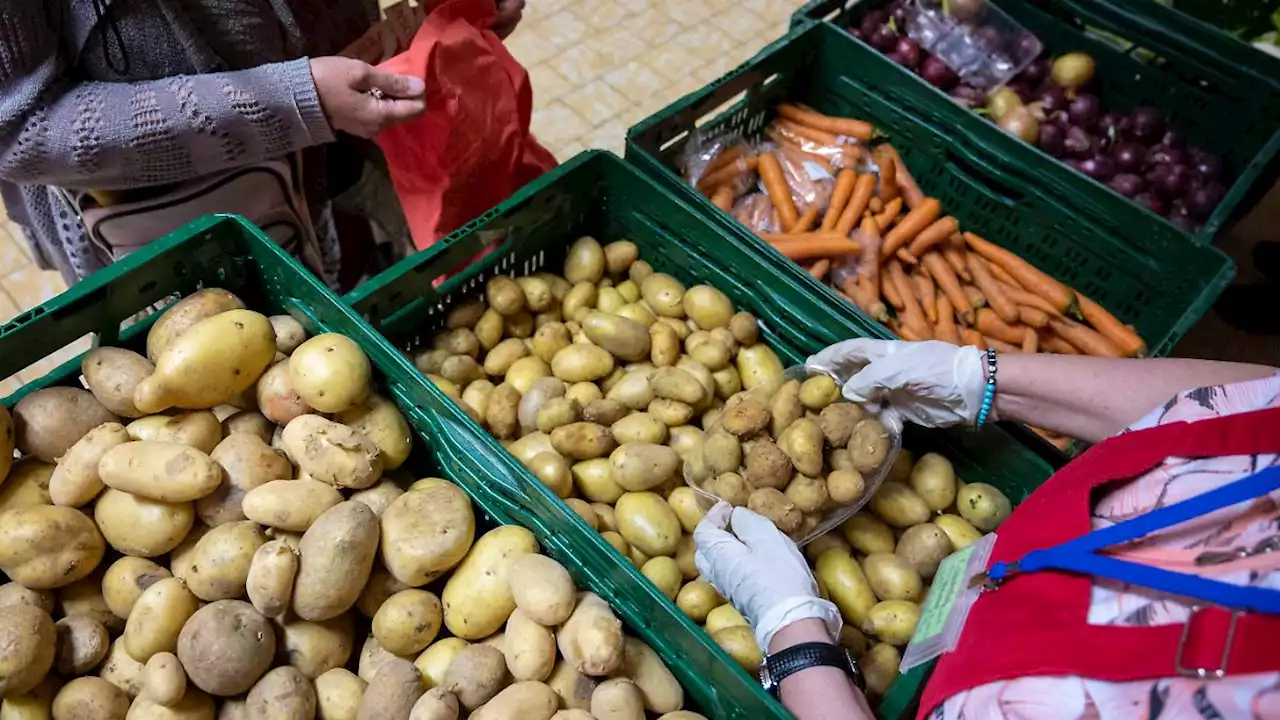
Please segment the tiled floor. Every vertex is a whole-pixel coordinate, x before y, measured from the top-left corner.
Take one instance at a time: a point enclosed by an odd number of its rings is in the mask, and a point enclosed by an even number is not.
[[[784,33],[790,16],[804,0],[528,0],[523,22],[508,40],[508,46],[531,73],[535,102],[533,128],[539,139],[563,161],[585,148],[606,148],[621,155],[627,128],[688,93],[717,78]],[[0,324],[66,290],[57,272],[39,270],[30,258],[19,228],[8,220],[0,206]],[[23,381],[38,377],[84,348],[84,340],[10,378],[0,380],[0,397],[6,396]]]

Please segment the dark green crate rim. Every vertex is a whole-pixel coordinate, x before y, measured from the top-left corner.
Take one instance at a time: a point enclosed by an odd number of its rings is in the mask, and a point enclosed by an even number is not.
[[[686,184],[672,168],[693,126],[712,136],[724,133],[750,136],[760,132],[774,103],[798,88],[811,91],[803,99],[823,110],[823,102],[843,103],[835,112],[855,112],[892,135],[904,133],[930,145],[924,149],[894,143],[914,168],[936,163],[945,176],[914,170],[922,187],[954,210],[962,225],[1019,253],[1042,269],[1075,286],[1138,327],[1154,357],[1169,354],[1177,341],[1204,315],[1234,276],[1234,264],[1218,249],[1196,244],[1185,234],[1158,236],[1125,233],[1063,202],[1045,188],[1046,183],[1014,174],[1008,162],[984,149],[966,146],[967,130],[1002,132],[949,100],[933,108],[915,108],[881,99],[864,78],[875,72],[896,74],[901,70],[829,23],[813,23],[797,28],[724,77],[678,101],[629,130],[626,157],[717,223],[721,231],[765,256],[781,259],[780,255]],[[867,57],[857,78],[831,70],[850,47]],[[947,193],[956,193],[978,204],[972,208],[947,202]],[[846,303],[847,312],[871,323],[861,311]],[[932,111],[943,110],[947,130]],[[855,103],[844,94],[856,94]]]
[[[291,314],[311,332],[338,332],[356,341],[370,359],[387,395],[396,403],[414,430],[415,448],[410,461],[456,483],[476,506],[478,524],[520,525],[532,531],[545,553],[567,566],[579,588],[594,591],[610,603],[629,629],[652,647],[677,676],[694,706],[714,717],[748,718],[715,711],[724,704],[723,688],[709,687],[700,671],[701,663],[728,659],[687,652],[705,642],[701,633],[682,616],[664,619],[675,612],[620,584],[624,581],[638,587],[638,573],[617,558],[597,534],[558,515],[540,513],[492,487],[500,458],[485,472],[475,459],[478,449],[467,442],[466,417],[428,391],[413,365],[376,333],[350,308],[252,224],[237,216],[210,216],[196,221],[95,274],[64,293],[0,326],[0,371],[7,377],[90,333],[96,333],[94,344],[141,347],[154,317],[120,332],[120,324],[138,311],[175,294],[186,294],[200,287],[228,287],[260,310]],[[7,408],[35,389],[59,385],[81,386],[79,356],[1,400]],[[502,482],[522,492],[529,478],[514,477]]]
[[[738,305],[758,313],[765,339],[787,363],[796,363],[830,341],[790,328],[787,321],[812,316],[828,298],[813,287],[795,287],[774,277],[777,262],[745,255],[741,247],[720,246],[718,254],[710,251],[720,231],[700,217],[696,210],[607,152],[585,152],[516,193],[511,199],[430,249],[403,261],[344,298],[385,335],[411,347],[426,340],[432,329],[422,320],[441,322],[449,307],[482,291],[483,283],[490,275],[532,272],[552,260],[546,239],[537,239],[538,226],[568,219],[574,232],[585,231],[582,220],[569,205],[577,201],[593,208],[606,204],[607,223],[625,225],[647,259],[655,260],[655,267],[686,280],[709,282],[725,291]],[[1018,503],[1047,477],[1052,468],[1000,431],[934,431],[908,428],[908,445],[917,450],[942,452],[953,460],[961,477],[979,477],[998,486]],[[921,667],[901,676],[878,708],[884,717],[898,717],[916,698],[929,668]],[[484,444],[483,462],[525,473],[522,467],[476,424],[469,428],[477,447]],[[785,714],[770,698],[763,704],[754,682],[746,717],[779,717]],[[839,326],[824,329],[839,336],[858,335],[858,330],[842,319]],[[501,242],[487,258],[468,265],[480,250],[494,242]],[[536,502],[563,504],[544,487]],[[614,191],[627,198],[617,206],[609,199]],[[647,245],[664,253],[659,259],[644,251]],[[455,274],[435,288],[434,281]],[[779,312],[774,302],[790,307]],[[760,267],[770,274],[760,277]]]
[[[1117,216],[1135,232],[1192,238],[1206,245],[1256,205],[1280,176],[1280,130],[1280,87],[1280,73],[1267,73],[1269,67],[1280,68],[1280,62],[1263,62],[1260,51],[1205,33],[1188,38],[1167,30],[1172,23],[1161,23],[1128,8],[1133,4],[1159,5],[1153,0],[1132,0],[1122,8],[1109,0],[1040,0],[1033,6],[1023,0],[1001,0],[1000,7],[1039,34],[1046,45],[1087,51],[1099,62],[1101,78],[1143,78],[1100,94],[1111,99],[1111,106],[1152,105],[1175,117],[1177,128],[1197,144],[1219,150],[1235,177],[1215,212],[1193,236],[1168,220],[1127,199],[1038,149],[1007,134],[991,123],[974,136],[987,151],[1011,158],[1026,166],[1026,178],[1045,177],[1047,189],[1101,220]],[[793,29],[817,21],[839,29],[844,44],[873,53],[894,67],[900,78],[882,89],[892,95],[903,82],[918,102],[942,102],[960,107],[946,95],[843,31],[843,27],[884,0],[811,0],[791,17]],[[1250,122],[1258,126],[1254,142],[1242,148],[1239,139]],[[1162,69],[1138,58],[1151,52],[1165,59]],[[1093,31],[1103,31],[1111,37],[1100,40]],[[1162,88],[1144,95],[1138,88]],[[1115,46],[1117,41],[1131,46],[1124,50]],[[1183,105],[1200,109],[1183,113]]]

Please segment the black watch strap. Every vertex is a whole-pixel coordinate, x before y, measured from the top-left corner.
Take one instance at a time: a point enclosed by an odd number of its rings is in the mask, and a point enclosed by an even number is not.
[[[810,642],[792,646],[766,658],[763,668],[765,688],[777,697],[782,681],[791,675],[808,668],[822,666],[835,667],[845,671],[860,690],[865,691],[865,682],[858,664],[852,655],[841,646],[823,642]]]

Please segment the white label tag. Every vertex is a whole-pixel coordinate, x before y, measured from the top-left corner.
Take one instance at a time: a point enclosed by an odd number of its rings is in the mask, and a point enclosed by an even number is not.
[[[815,181],[833,179],[833,176],[820,165],[811,161],[804,161],[803,166],[810,179]]]
[[[990,533],[971,545],[947,557],[939,566],[931,585],[912,638],[903,655],[900,671],[904,672],[927,662],[956,647],[969,613],[982,591],[981,586],[971,587],[971,579],[985,571],[996,539],[996,533]]]

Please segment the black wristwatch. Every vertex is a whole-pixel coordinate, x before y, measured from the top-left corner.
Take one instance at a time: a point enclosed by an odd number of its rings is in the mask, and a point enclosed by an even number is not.
[[[843,647],[826,642],[810,642],[798,644],[766,657],[761,667],[761,678],[764,688],[775,697],[779,695],[781,682],[792,674],[811,667],[824,666],[836,667],[846,672],[860,691],[865,691],[865,680],[855,657]]]

